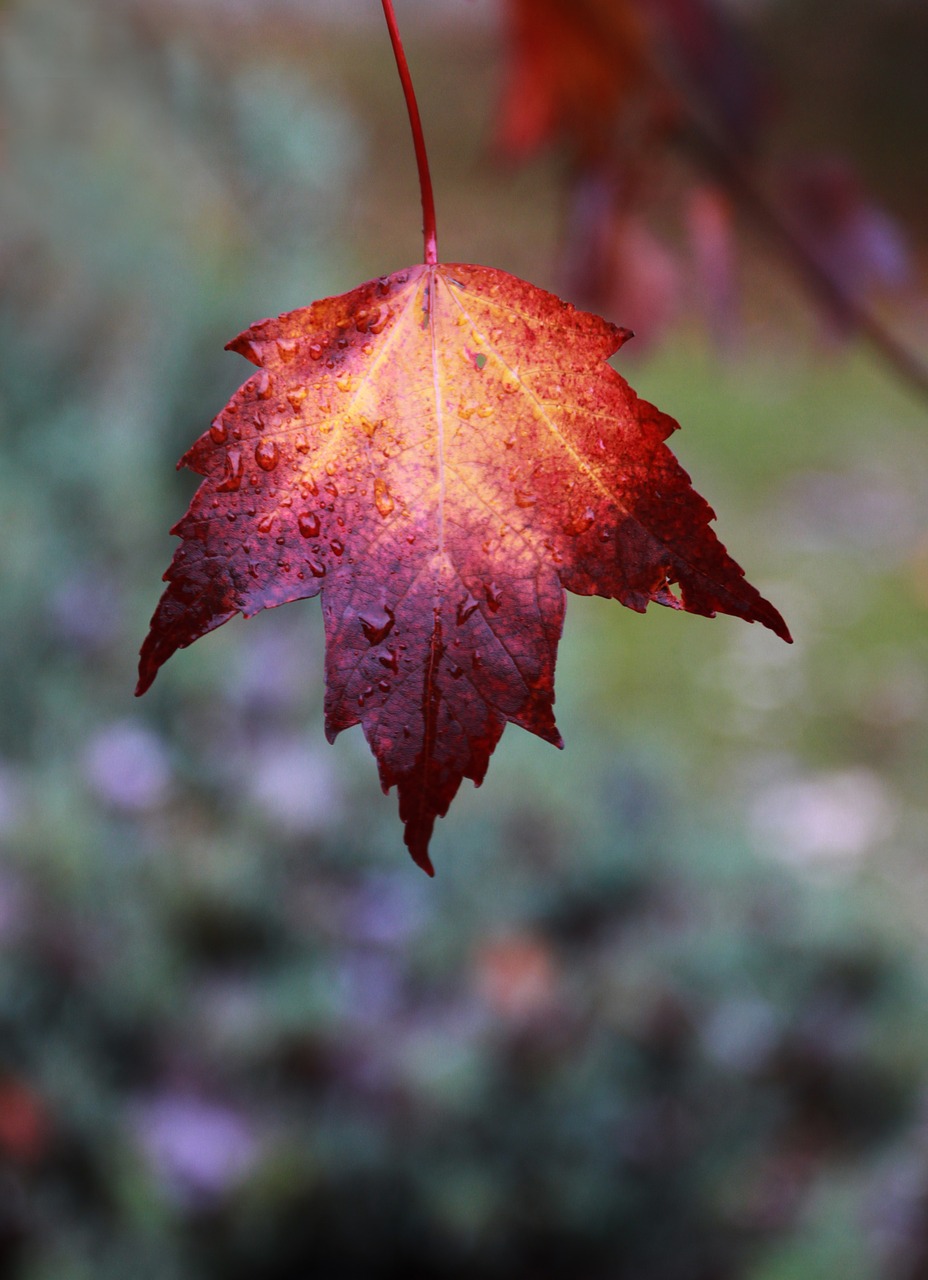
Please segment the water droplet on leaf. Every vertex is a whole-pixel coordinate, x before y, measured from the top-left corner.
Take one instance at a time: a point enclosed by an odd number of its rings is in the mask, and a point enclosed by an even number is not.
[[[389,649],[377,656],[381,665],[395,673],[398,671],[398,658],[394,649]]]
[[[381,517],[386,518],[394,511],[395,504],[384,480],[380,477],[376,477],[374,481],[374,499],[376,507]]]
[[[224,476],[222,480],[216,487],[218,492],[234,492],[240,489],[243,476],[243,461],[241,451],[237,449],[230,449],[226,455]]]
[[[363,633],[368,642],[372,646],[382,643],[394,626],[395,616],[393,611],[384,606],[379,611],[375,609],[359,615],[359,619]]]
[[[255,460],[261,469],[268,472],[274,470],[278,464],[280,455],[278,445],[273,440],[265,439],[259,442],[255,448]]]
[[[298,518],[298,525],[301,535],[305,538],[315,537],[319,534],[321,523],[317,514],[313,512],[302,512]]]
[[[590,529],[594,523],[595,519],[595,514],[591,508],[587,508],[585,511],[574,519],[566,526],[565,531],[569,536],[577,536],[584,533]]]
[[[479,607],[477,600],[469,592],[466,597],[457,605],[457,621],[458,625],[463,625],[473,614]]]

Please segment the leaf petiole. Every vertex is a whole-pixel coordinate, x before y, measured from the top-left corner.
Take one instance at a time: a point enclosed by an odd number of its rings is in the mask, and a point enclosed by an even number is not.
[[[433,194],[427,154],[420,116],[410,73],[393,8],[392,0],[382,0],[382,5],[405,98],[412,133],[420,186],[423,215],[424,259],[426,265],[432,266],[438,264],[436,220]]]

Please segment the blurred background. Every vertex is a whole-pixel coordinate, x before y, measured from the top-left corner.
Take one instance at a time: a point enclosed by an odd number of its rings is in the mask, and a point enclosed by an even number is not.
[[[928,354],[924,259],[928,202],[928,13],[922,0],[397,0],[434,166],[442,257],[498,265],[638,330],[618,368],[683,425],[675,451],[718,512],[720,536],[793,629],[792,649],[759,628],[571,597],[557,678],[563,755],[510,727],[479,793],[466,784],[434,840],[435,882],[413,867],[359,731],[326,746],[322,731],[322,626],[315,601],[236,621],[174,658],[143,702],[132,699],[136,658],[195,478],[173,466],[248,372],[222,345],[250,323],[404,266],[421,255],[419,195],[401,94],[376,0],[7,0],[0,4],[0,576],[0,1276],[14,1280],[302,1280],[306,1277],[489,1277],[493,1280],[917,1280],[928,1275],[928,638],[928,402],[908,350]]]

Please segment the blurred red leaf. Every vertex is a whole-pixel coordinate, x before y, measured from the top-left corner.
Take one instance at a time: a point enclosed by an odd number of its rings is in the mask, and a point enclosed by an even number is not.
[[[138,693],[144,692],[170,654],[233,617],[321,593],[326,633],[326,735],[360,723],[378,762],[383,790],[397,786],[407,846],[417,863],[431,873],[427,847],[436,816],[444,816],[464,776],[479,784],[507,721],[560,745],[553,714],[555,657],[564,613],[564,590],[611,597],[642,613],[651,601],[712,617],[718,611],[760,622],[788,640],[782,617],[748,582],[709,527],[714,515],[663,442],[677,423],[638,397],[607,362],[629,334],[505,272],[472,265],[417,266],[254,326],[229,345],[260,367],[181,461],[205,478],[175,533],[181,537],[141,657]]]
[[[616,114],[633,100],[656,92],[648,54],[649,35],[638,0],[509,0],[509,57],[495,140],[503,152],[521,159],[563,132],[569,136],[579,152],[594,156],[608,147]]]
[[[30,1164],[41,1157],[47,1146],[50,1135],[50,1124],[45,1104],[27,1083],[12,1077],[0,1078],[0,1152],[18,1162]]]

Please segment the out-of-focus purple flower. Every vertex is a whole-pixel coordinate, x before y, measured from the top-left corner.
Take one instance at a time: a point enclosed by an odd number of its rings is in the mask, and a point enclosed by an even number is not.
[[[339,822],[342,812],[342,797],[335,766],[320,747],[300,737],[269,735],[251,749],[247,777],[242,780],[252,801],[267,819],[287,834],[298,836],[310,835],[328,829]]]
[[[875,844],[887,835],[892,825],[893,805],[885,786],[873,771],[860,768],[834,772],[811,777],[780,781],[767,786],[756,798],[752,812],[753,826],[760,841],[780,860],[800,866],[840,866],[857,861]]]
[[[119,632],[122,621],[122,602],[116,582],[100,565],[86,571],[71,575],[53,590],[49,599],[49,608],[58,634],[73,647],[93,654],[105,649]]]
[[[165,1093],[136,1104],[131,1122],[135,1137],[154,1175],[168,1196],[189,1204],[214,1202],[243,1182],[258,1163],[262,1147],[253,1129],[238,1112],[226,1106],[181,1093]]]
[[[112,808],[132,813],[150,811],[162,805],[168,797],[172,778],[166,747],[159,736],[138,721],[125,720],[106,725],[92,735],[84,750],[81,761],[83,774],[88,785],[98,798]]]
[[[702,1029],[702,1040],[705,1051],[718,1064],[736,1072],[750,1072],[761,1066],[776,1044],[779,1029],[776,1011],[767,1001],[751,996],[741,996],[721,1001],[710,1014]]]
[[[374,874],[368,877],[348,905],[345,927],[356,941],[390,946],[404,943],[420,931],[430,914],[431,903],[418,881],[387,874]]]

